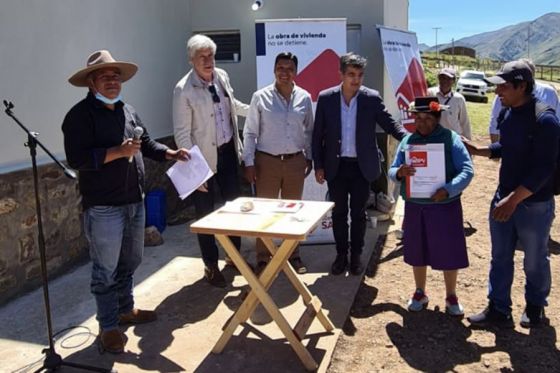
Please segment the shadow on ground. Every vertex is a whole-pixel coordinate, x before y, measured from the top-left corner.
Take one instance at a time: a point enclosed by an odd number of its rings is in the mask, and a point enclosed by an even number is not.
[[[528,371],[541,372],[557,371],[560,364],[560,352],[556,346],[557,340],[555,328],[547,324],[530,330],[528,334],[512,329],[488,328],[486,332],[493,335],[495,341],[483,346],[468,340],[477,330],[469,326],[468,322],[461,319],[451,317],[440,311],[438,306],[433,309],[427,309],[417,313],[409,312],[399,304],[391,303],[374,303],[380,290],[373,286],[368,285],[367,281],[362,283],[354,301],[350,314],[344,324],[343,331],[346,336],[357,336],[357,319],[366,319],[373,324],[389,320],[384,327],[391,342],[386,348],[396,348],[399,354],[409,367],[416,370],[429,372],[452,371],[458,366],[484,361],[484,355],[500,352],[507,353],[510,366],[499,368],[503,372],[517,371],[524,372]],[[394,259],[402,255],[402,244],[390,245],[395,248],[383,257],[383,250],[386,237],[380,237],[380,241],[374,251],[366,273],[371,277],[375,276],[379,265]],[[550,240],[551,252],[559,253],[560,244]],[[383,313],[393,313],[389,317]]]
[[[96,343],[87,348],[69,356],[66,360],[106,367],[112,366],[116,362],[136,367],[143,370],[151,371],[170,372],[182,371],[186,369],[161,354],[174,342],[174,331],[182,328],[186,328],[190,325],[205,319],[214,312],[228,291],[239,290],[234,287],[227,289],[221,289],[209,286],[203,278],[183,288],[164,299],[155,310],[158,315],[157,323],[133,326],[133,333],[140,338],[138,345],[141,352],[137,354],[129,351],[119,355],[104,353],[100,354]],[[153,329],[157,327],[157,333]]]
[[[244,324],[243,332],[240,335],[234,336],[228,342],[227,346],[221,354],[217,354],[209,353],[194,371],[199,373],[232,372],[262,372],[264,367],[261,360],[253,358],[266,350],[269,357],[266,363],[266,373],[285,373],[288,366],[290,372],[306,372],[306,371],[291,347],[287,342],[285,338],[275,339],[271,339],[248,324]],[[309,334],[304,341],[310,340],[306,347],[312,356],[316,361],[322,361],[326,351],[316,347],[319,338],[326,336],[328,333]],[[260,339],[247,338],[248,333],[256,334]]]

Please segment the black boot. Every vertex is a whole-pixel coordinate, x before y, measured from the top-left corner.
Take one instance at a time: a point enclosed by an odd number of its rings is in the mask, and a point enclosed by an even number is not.
[[[361,255],[351,255],[350,269],[350,273],[353,275],[359,275],[363,272],[364,268],[364,267],[361,261]]]
[[[331,273],[334,275],[339,275],[345,272],[348,262],[347,254],[339,254],[341,253],[337,254],[336,258],[332,265],[331,269]]]

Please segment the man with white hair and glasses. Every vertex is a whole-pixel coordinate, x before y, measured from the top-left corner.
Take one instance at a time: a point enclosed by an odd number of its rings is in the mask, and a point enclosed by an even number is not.
[[[191,37],[187,43],[188,58],[192,68],[175,86],[173,98],[173,120],[175,140],[178,146],[189,149],[197,144],[214,175],[193,194],[196,217],[201,218],[214,210],[214,191],[217,186],[224,200],[232,200],[240,195],[238,168],[241,159],[242,145],[240,140],[237,119],[238,115],[245,116],[249,106],[235,99],[228,75],[224,70],[215,67],[215,55],[217,47],[213,40],[204,35],[198,34]],[[197,234],[198,240],[205,267],[204,276],[210,284],[217,287],[226,287],[225,279],[218,266],[219,253],[214,236],[206,234]],[[232,243],[240,250],[241,237],[231,237]]]

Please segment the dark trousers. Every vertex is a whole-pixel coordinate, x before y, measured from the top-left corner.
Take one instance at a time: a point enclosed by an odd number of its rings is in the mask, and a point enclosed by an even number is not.
[[[218,153],[217,170],[216,174],[208,180],[208,192],[195,191],[193,195],[196,217],[199,219],[214,211],[215,199],[215,190],[218,186],[222,198],[226,201],[236,199],[240,194],[240,189],[238,175],[238,168],[237,157],[233,139],[228,143],[223,145],[217,149]],[[206,234],[197,234],[198,241],[201,251],[202,258],[206,266],[212,265],[216,265],[219,257],[219,253],[214,236]],[[241,237],[230,237],[235,246],[239,251],[241,244]]]
[[[350,229],[350,245],[351,255],[361,255],[362,249],[364,245],[364,240],[366,225],[366,206],[369,195],[370,183],[363,177],[356,159],[345,160],[341,159],[336,177],[332,181],[328,182],[329,195],[330,199],[335,205],[332,211],[333,231],[336,244],[337,254],[347,255],[349,246],[348,227],[348,208],[350,204],[350,216],[351,220]]]

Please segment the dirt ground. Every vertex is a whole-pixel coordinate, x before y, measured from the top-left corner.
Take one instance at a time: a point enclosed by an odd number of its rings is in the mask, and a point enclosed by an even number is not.
[[[530,330],[519,327],[519,320],[525,305],[523,288],[524,278],[522,267],[523,252],[517,251],[515,261],[515,278],[512,290],[513,314],[516,325],[514,330],[501,330],[497,329],[481,330],[471,329],[466,318],[461,320],[452,318],[445,314],[445,293],[442,273],[428,270],[427,293],[431,300],[427,310],[414,314],[407,312],[406,302],[414,290],[412,269],[402,261],[402,245],[393,232],[389,233],[383,245],[375,251],[369,265],[363,282],[336,348],[329,369],[329,373],[390,371],[399,372],[419,371],[440,372],[448,371],[461,372],[560,372],[560,344],[557,340],[556,327],[560,327],[560,308],[558,282],[560,278],[560,229],[557,220],[553,225],[550,244],[553,286],[546,312],[550,324]],[[476,156],[475,161],[475,177],[463,195],[464,221],[470,263],[470,267],[459,272],[457,295],[465,308],[466,315],[477,313],[487,305],[487,281],[490,259],[490,241],[488,223],[489,204],[497,183],[499,162]],[[482,143],[486,143],[486,138],[477,138]]]

